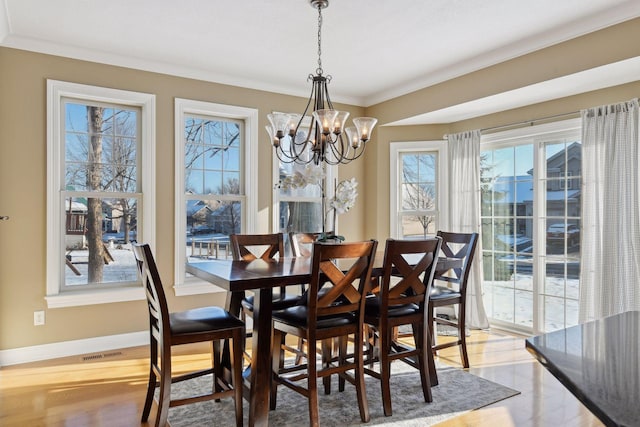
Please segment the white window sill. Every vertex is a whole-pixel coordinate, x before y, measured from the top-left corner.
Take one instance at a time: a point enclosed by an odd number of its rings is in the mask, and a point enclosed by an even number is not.
[[[130,288],[68,292],[47,296],[45,298],[49,309],[82,306],[111,303],[145,300],[146,296],[143,287],[128,287]],[[174,286],[175,296],[185,296],[202,294],[223,293],[227,291],[208,282],[200,281],[195,281]]]
[[[174,291],[176,296],[183,296],[203,294],[222,293],[228,292],[226,290],[206,281],[190,280],[185,283],[174,286]]]
[[[65,292],[55,295],[50,295],[45,297],[48,308],[59,308],[81,306],[110,303],[124,302],[142,300],[147,299],[143,287],[130,287],[124,288],[85,291]]]

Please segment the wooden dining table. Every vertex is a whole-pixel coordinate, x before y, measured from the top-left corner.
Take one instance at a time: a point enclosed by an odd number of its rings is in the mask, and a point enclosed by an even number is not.
[[[224,259],[216,259],[187,263],[186,272],[229,291],[227,295],[226,309],[233,314],[240,315],[241,303],[246,291],[251,291],[255,294],[254,299],[252,345],[252,354],[249,381],[249,426],[268,426],[269,396],[271,378],[272,332],[272,307],[273,287],[304,284],[311,282],[311,257],[283,258],[268,260],[258,259],[250,261],[236,261]],[[384,253],[380,252],[376,254],[372,271],[372,277],[382,276]],[[454,258],[438,258],[438,270],[459,267],[460,261]],[[430,351],[430,369],[432,385],[437,385],[437,376]]]

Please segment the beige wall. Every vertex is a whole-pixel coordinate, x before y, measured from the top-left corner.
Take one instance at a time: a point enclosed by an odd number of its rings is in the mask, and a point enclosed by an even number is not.
[[[264,128],[269,111],[299,111],[305,104],[305,99],[34,53],[0,47],[0,215],[9,215],[11,220],[0,222],[0,351],[78,339],[142,331],[148,327],[144,302],[93,305],[86,307],[47,309],[45,300],[46,146],[46,78],[156,94],[157,192],[157,256],[161,275],[169,285],[173,274],[174,192],[173,101],[176,97],[249,107],[259,109],[259,177],[271,177],[271,149]],[[448,125],[434,125],[394,127],[383,124],[484,96],[617,60],[640,55],[640,44],[626,41],[640,39],[640,19],[626,23],[519,58],[364,109],[341,105],[356,115],[366,114],[381,119],[363,159],[340,167],[340,178],[356,177],[359,183],[359,198],[354,209],[339,218],[340,232],[350,240],[369,238],[385,239],[389,234],[389,144],[393,141],[439,140],[446,133],[495,126],[563,113],[640,96],[640,81]],[[270,179],[261,179],[259,186],[259,231],[268,232],[271,225],[270,211],[272,190]],[[223,294],[175,298],[169,290],[171,309],[180,309],[206,304],[223,304]],[[46,310],[46,325],[33,327],[34,310]],[[617,41],[613,49],[605,44]]]
[[[271,181],[272,149],[264,129],[269,111],[299,111],[307,104],[305,99],[121,68],[5,48],[0,48],[0,215],[8,215],[12,219],[0,223],[0,350],[71,340],[141,331],[148,328],[145,305],[142,301],[71,308],[47,309],[45,300],[46,194],[46,80],[51,79],[156,94],[157,192],[157,237],[156,255],[161,275],[168,284],[173,276],[174,213],[174,101],[176,97],[255,108],[259,109],[259,187],[258,192],[259,232],[269,232],[272,224],[270,214],[272,187]],[[349,240],[362,239],[364,227],[361,220],[365,204],[359,199],[353,210],[340,216],[340,229]],[[224,294],[175,298],[169,289],[169,303],[173,310],[205,304],[224,304]],[[364,162],[355,162],[339,170],[340,177],[355,177],[362,183],[364,176]],[[46,310],[46,325],[33,327],[34,310]],[[349,109],[354,117],[363,115],[363,108],[340,105],[339,109]]]

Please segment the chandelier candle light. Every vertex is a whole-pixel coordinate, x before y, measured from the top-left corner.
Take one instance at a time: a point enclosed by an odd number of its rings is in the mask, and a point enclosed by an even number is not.
[[[332,165],[349,163],[362,155],[369,140],[377,119],[369,117],[363,117],[353,118],[354,126],[344,128],[349,112],[335,110],[330,99],[327,86],[331,79],[330,75],[324,76],[321,59],[321,43],[322,9],[328,7],[329,0],[310,0],[311,6],[318,9],[318,66],[315,76],[310,74],[307,79],[312,81],[312,88],[308,103],[302,114],[272,113],[267,116],[270,124],[265,126],[280,162],[306,164],[312,162],[317,165],[321,162]],[[313,108],[309,126],[303,125],[303,121],[311,106]],[[281,141],[286,136],[290,136],[290,143],[284,150]],[[299,137],[299,132],[303,132],[304,137]]]

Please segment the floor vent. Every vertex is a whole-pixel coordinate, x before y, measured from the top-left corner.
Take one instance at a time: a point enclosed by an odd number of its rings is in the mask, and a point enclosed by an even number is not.
[[[105,358],[119,356],[123,354],[122,352],[118,351],[114,352],[104,353],[83,356],[82,360],[85,361],[89,361],[100,360]]]

